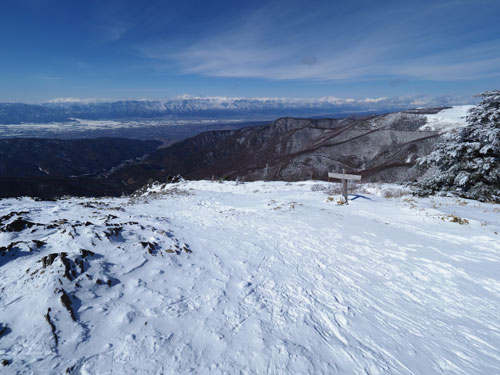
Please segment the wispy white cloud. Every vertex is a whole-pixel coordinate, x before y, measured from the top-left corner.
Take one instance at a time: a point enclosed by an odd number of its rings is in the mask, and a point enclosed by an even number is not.
[[[126,10],[127,9],[126,5],[114,0],[110,0],[108,1],[102,1],[98,2],[93,6],[89,20],[89,27],[97,36],[96,41],[101,44],[104,43],[112,43],[121,40],[129,30],[133,29],[134,23]]]
[[[495,41],[486,42],[429,55],[406,62],[405,64],[394,68],[395,73],[412,77],[436,80],[469,80],[500,76],[500,40],[493,40]]]
[[[500,69],[500,40],[493,40],[482,43],[470,43],[464,46],[457,43],[460,38],[453,34],[453,27],[436,25],[436,20],[453,6],[463,5],[465,2],[450,1],[419,8],[409,14],[407,6],[399,6],[395,2],[390,8],[370,9],[370,13],[358,13],[354,16],[335,13],[335,6],[299,13],[304,8],[291,6],[285,10],[268,5],[257,10],[236,21],[219,32],[191,41],[187,45],[179,47],[164,43],[155,43],[141,49],[144,56],[173,66],[185,73],[217,77],[256,78],[279,80],[291,79],[325,81],[401,77],[429,80],[463,80],[498,76]],[[430,17],[432,25],[427,24]]]
[[[129,28],[130,27],[124,24],[111,24],[109,25],[101,25],[99,28],[105,42],[114,42],[120,40],[125,34]]]

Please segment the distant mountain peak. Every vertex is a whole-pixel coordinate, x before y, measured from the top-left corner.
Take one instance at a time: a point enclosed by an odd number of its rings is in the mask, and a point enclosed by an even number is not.
[[[75,103],[82,104],[90,104],[108,102],[113,102],[120,101],[116,99],[104,98],[86,98],[64,97],[59,97],[48,101],[47,104],[71,104]]]

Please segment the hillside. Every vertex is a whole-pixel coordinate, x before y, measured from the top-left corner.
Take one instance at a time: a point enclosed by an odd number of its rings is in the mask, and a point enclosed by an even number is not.
[[[345,170],[362,174],[364,181],[405,182],[418,179],[424,171],[415,168],[415,159],[429,153],[441,134],[439,130],[426,128],[428,117],[443,112],[442,108],[379,115],[338,119],[321,119],[281,118],[268,125],[251,127],[238,130],[207,132],[159,150],[139,164],[117,170],[112,176],[137,187],[152,179],[163,181],[169,175],[181,175],[188,179],[219,178],[224,176],[232,179],[297,181],[307,179],[326,179],[328,172]],[[464,112],[459,106],[457,112]]]
[[[68,199],[41,203],[28,198],[0,200],[0,360],[6,373],[38,374],[43,373],[92,374],[102,373],[141,374],[173,373],[180,374],[272,373],[459,374],[499,374],[500,325],[497,317],[500,306],[500,259],[498,205],[448,198],[411,198],[399,187],[366,185],[353,196],[349,205],[337,205],[336,184],[310,181],[297,183],[257,182],[241,184],[202,181],[156,186],[132,198],[100,199]]]
[[[128,160],[135,160],[155,151],[162,142],[154,141],[145,141],[115,138],[80,139],[74,140],[41,139],[29,138],[15,138],[13,139],[0,139],[0,177],[35,177],[39,176],[56,178],[94,174],[106,172]]]

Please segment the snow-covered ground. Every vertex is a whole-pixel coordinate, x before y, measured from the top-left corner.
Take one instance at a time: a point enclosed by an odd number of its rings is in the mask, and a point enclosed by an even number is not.
[[[433,115],[425,115],[427,119],[427,123],[419,129],[421,130],[427,130],[444,132],[453,129],[467,125],[466,124],[466,117],[469,110],[475,106],[469,105],[462,105],[460,106],[455,106],[451,108],[443,110]]]
[[[69,199],[44,203],[27,198],[0,200],[0,251],[0,361],[8,360],[1,373],[150,374],[312,373],[317,374],[500,374],[500,206],[452,198],[415,198],[396,187],[367,186],[345,206],[336,204],[341,196],[324,194],[330,184],[310,181],[301,183],[259,182],[241,184],[198,181],[155,187],[137,198],[103,199]]]

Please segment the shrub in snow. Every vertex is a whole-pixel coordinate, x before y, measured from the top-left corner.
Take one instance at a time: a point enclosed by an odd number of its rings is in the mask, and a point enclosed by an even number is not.
[[[445,141],[437,146],[436,150],[419,160],[420,166],[437,166],[437,173],[420,183],[421,193],[426,194],[441,191],[449,191],[466,198],[488,201],[500,202],[500,89],[479,94],[483,99],[477,106],[470,109],[467,118],[467,125],[459,130],[445,134]]]

